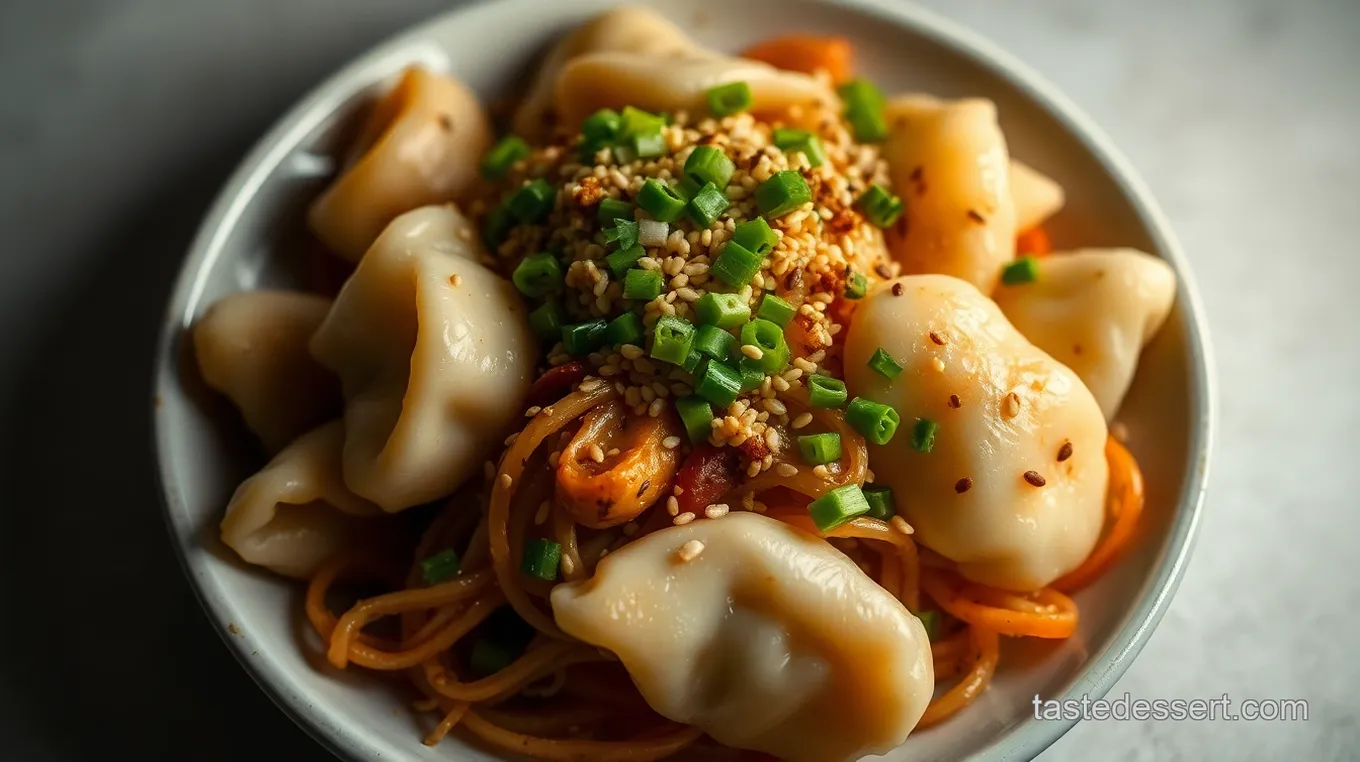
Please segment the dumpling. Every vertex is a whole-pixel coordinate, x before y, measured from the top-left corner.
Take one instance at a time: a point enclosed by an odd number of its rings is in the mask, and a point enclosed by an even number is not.
[[[294,578],[308,578],[323,561],[362,541],[372,541],[375,523],[367,518],[380,514],[377,507],[347,490],[340,474],[340,457],[345,434],[342,422],[336,420],[305,434],[279,453],[265,468],[243,482],[233,494],[220,527],[221,539],[246,561]]]
[[[1012,324],[1033,343],[1074,371],[1091,391],[1108,421],[1114,417],[1135,375],[1140,352],[1165,323],[1174,301],[1176,282],[1174,272],[1163,260],[1132,249],[1089,250],[1045,256],[1038,261],[1038,278],[1031,284],[998,287],[993,297]]]
[[[279,291],[256,291],[230,295],[213,304],[192,329],[193,344],[201,374],[208,385],[230,398],[240,410],[248,428],[259,437],[269,455],[276,453],[301,434],[336,416],[340,409],[339,379],[313,359],[308,350],[309,340],[330,309],[330,300],[316,295]]]
[[[625,5],[601,14],[558,41],[540,66],[534,81],[514,116],[514,131],[521,136],[533,140],[545,136],[553,115],[556,84],[563,69],[571,60],[584,54],[602,52],[629,52],[661,57],[678,57],[709,58],[717,55],[696,44],[688,35],[659,13],[641,6]]]
[[[1038,226],[1062,208],[1065,202],[1065,194],[1063,188],[1057,182],[1020,161],[1012,159],[1010,163],[1010,175],[1011,195],[1015,208],[1017,232],[1023,232]]]
[[[930,703],[934,676],[929,641],[923,626],[905,607],[826,541],[756,513],[738,513],[664,529],[627,545],[603,559],[591,579],[557,586],[550,595],[555,621],[569,635],[616,653],[652,709],[672,720],[698,726],[722,744],[767,752],[793,762],[835,762],[887,751],[903,742]]]
[[[308,220],[313,231],[331,249],[347,260],[357,261],[391,220],[401,213],[427,204],[456,200],[463,196],[478,179],[480,159],[490,146],[493,136],[492,126],[473,92],[455,79],[414,66],[404,73],[398,85],[375,105],[353,149],[351,162],[310,208]]]
[[[1105,456],[1106,422],[1095,399],[1075,374],[1026,340],[1006,319],[997,305],[968,283],[946,275],[905,276],[876,287],[858,306],[846,340],[844,363],[850,392],[896,408],[903,422],[889,444],[870,448],[870,463],[878,479],[892,487],[921,543],[957,562],[962,575],[975,581],[1001,588],[1024,591],[1038,589],[1079,565],[1092,549],[1102,528],[1108,472]],[[938,427],[933,449],[927,454],[911,448],[912,430],[917,418],[935,422]],[[866,365],[880,346],[904,369],[891,381]]]
[[[962,278],[988,294],[999,279],[1002,268],[1015,257],[1016,212],[1010,184],[1008,152],[993,102],[983,99],[942,101],[926,96],[906,96],[889,101],[886,111],[890,133],[884,148],[895,192],[906,202],[903,216],[888,237],[889,248],[906,273],[938,273]]]
[[[474,473],[519,417],[538,353],[520,296],[513,286],[477,261],[481,247],[471,223],[450,205],[411,210],[391,223],[360,262],[310,343],[313,356],[340,376],[345,400],[344,480],[351,490],[392,513],[448,494]]]
[[[567,124],[578,124],[598,109],[631,106],[654,112],[685,110],[695,113],[707,112],[707,91],[716,86],[741,81],[747,82],[752,91],[754,112],[784,112],[796,106],[836,105],[839,98],[825,83],[805,74],[779,70],[761,62],[715,55],[707,58],[663,58],[642,53],[603,52],[580,56],[565,66],[556,86],[557,111]]]

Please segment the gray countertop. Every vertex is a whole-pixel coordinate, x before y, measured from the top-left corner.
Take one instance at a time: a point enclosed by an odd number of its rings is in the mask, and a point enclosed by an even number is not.
[[[67,761],[123,753],[145,759],[327,758],[249,682],[200,613],[167,544],[155,492],[146,402],[153,337],[178,259],[211,197],[251,142],[309,86],[366,46],[448,5],[436,0],[283,0],[83,2],[48,0],[0,7],[0,453],[0,759]],[[1357,399],[1360,251],[1355,232],[1360,194],[1360,1],[930,0],[929,5],[980,30],[1039,69],[1101,123],[1150,182],[1190,254],[1208,310],[1220,384],[1220,426],[1201,541],[1179,593],[1148,647],[1113,691],[1146,698],[1304,698],[1310,702],[1307,722],[1085,722],[1045,753],[1043,760],[1355,759],[1360,738],[1351,688],[1360,678],[1360,550]]]

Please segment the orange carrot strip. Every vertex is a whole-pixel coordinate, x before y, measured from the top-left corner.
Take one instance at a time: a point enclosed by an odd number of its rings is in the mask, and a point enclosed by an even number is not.
[[[781,69],[813,74],[820,70],[827,71],[834,85],[842,83],[851,77],[853,49],[849,40],[838,36],[821,36],[796,34],[774,38],[752,46],[742,53],[743,57],[764,62]]]
[[[1078,611],[1074,602],[1066,596],[1050,588],[1045,588],[1022,598],[1026,604],[1021,608],[1002,607],[982,602],[977,599],[995,600],[1013,595],[1002,591],[993,591],[983,586],[963,583],[957,576],[934,570],[923,570],[920,587],[948,613],[965,622],[1004,635],[1061,639],[1071,636],[1075,631],[1078,620]]]
[[[1054,582],[1052,587],[1066,593],[1072,593],[1085,587],[1105,572],[1118,558],[1130,543],[1145,503],[1144,483],[1140,468],[1130,452],[1111,436],[1107,441],[1105,451],[1110,473],[1108,492],[1108,504],[1115,521],[1107,535],[1081,565]]]
[[[1036,226],[1019,234],[1016,241],[1016,255],[1023,255],[1046,256],[1052,252],[1052,244],[1046,232],[1042,226]]]

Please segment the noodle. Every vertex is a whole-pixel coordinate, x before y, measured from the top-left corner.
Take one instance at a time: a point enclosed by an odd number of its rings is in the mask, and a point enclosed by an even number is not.
[[[917,725],[917,729],[927,728],[945,719],[969,705],[980,695],[992,678],[999,658],[999,638],[996,632],[973,626],[968,628],[970,644],[976,655],[972,670],[946,693],[930,703]]]
[[[1107,441],[1105,451],[1110,473],[1108,506],[1115,522],[1103,540],[1081,565],[1053,583],[1053,588],[1068,593],[1073,593],[1087,586],[1105,572],[1117,559],[1131,541],[1145,502],[1143,477],[1137,463],[1129,451],[1112,436]]]
[[[650,738],[616,742],[604,741],[547,739],[514,732],[493,724],[482,717],[475,711],[469,711],[464,718],[464,724],[472,733],[493,746],[537,759],[558,762],[648,762],[665,758],[693,744],[703,734],[699,729],[688,726],[674,726],[663,735]]]

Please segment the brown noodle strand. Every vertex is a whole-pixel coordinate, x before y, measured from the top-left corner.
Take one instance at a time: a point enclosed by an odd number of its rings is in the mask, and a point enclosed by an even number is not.
[[[423,739],[422,743],[427,746],[435,746],[452,730],[470,709],[471,704],[466,702],[455,702],[438,725]]]
[[[522,619],[544,634],[559,639],[567,638],[547,614],[531,601],[523,586],[523,576],[518,573],[516,557],[512,555],[508,528],[510,517],[510,501],[529,458],[545,438],[558,431],[587,411],[618,396],[612,385],[601,383],[589,392],[576,391],[536,415],[506,451],[494,482],[488,515],[491,554],[498,583],[506,598]]]
[[[424,663],[428,683],[439,695],[460,701],[480,702],[490,699],[528,684],[554,670],[577,664],[604,660],[598,651],[575,642],[554,640],[531,649],[504,669],[480,680],[464,683],[450,676],[448,671],[436,661],[430,660]]]
[[[331,646],[328,653],[329,661],[338,668],[345,668],[349,657],[349,645],[354,635],[375,618],[399,613],[415,608],[434,608],[460,602],[476,595],[493,580],[488,572],[477,572],[459,577],[451,581],[425,588],[403,590],[360,601],[341,617],[331,635]],[[417,660],[403,666],[413,666],[421,660]],[[419,646],[423,649],[435,639]]]
[[[665,758],[693,744],[703,734],[699,729],[688,726],[677,726],[663,735],[650,738],[624,741],[604,741],[552,739],[538,737],[512,732],[489,722],[474,711],[467,712],[463,724],[472,733],[488,743],[501,749],[551,762],[649,762]]]
[[[929,727],[952,715],[972,703],[984,690],[993,676],[999,657],[999,638],[996,632],[972,626],[970,630],[970,642],[977,656],[971,671],[946,693],[930,703],[917,726],[917,730]]]

